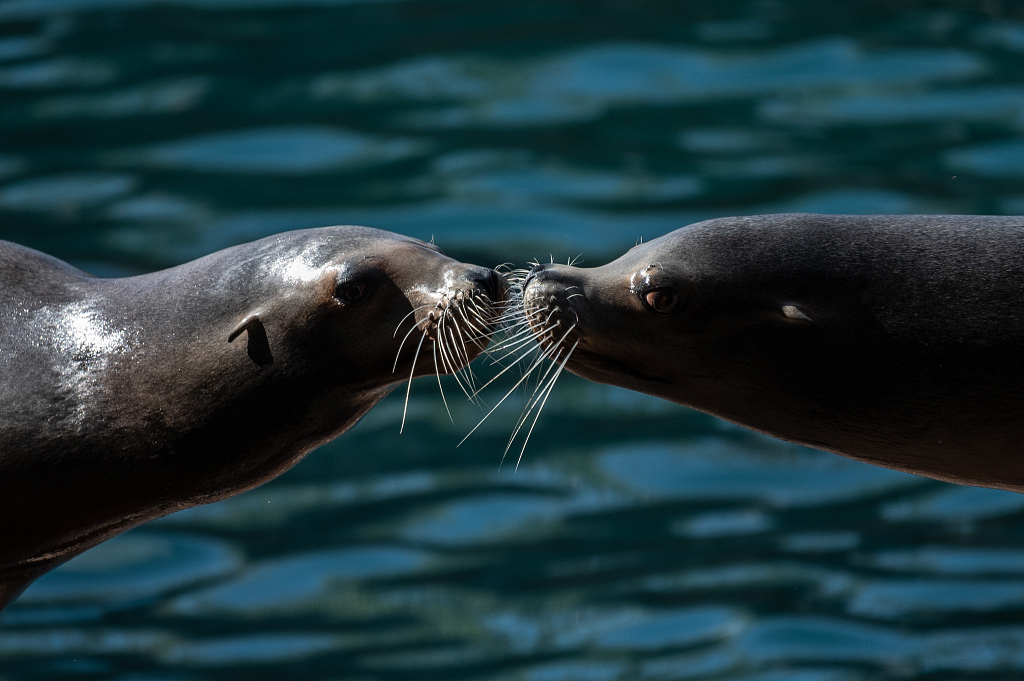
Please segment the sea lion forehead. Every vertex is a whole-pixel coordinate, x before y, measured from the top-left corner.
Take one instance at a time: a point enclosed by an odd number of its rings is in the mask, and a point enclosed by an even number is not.
[[[386,264],[396,249],[410,248],[435,255],[443,255],[439,248],[415,238],[373,228],[357,226],[339,226],[306,230],[298,230],[270,238],[262,250],[267,269],[286,281],[299,282],[317,279],[330,270],[345,271],[362,264]]]
[[[649,281],[669,279],[688,276],[692,269],[689,265],[689,260],[685,255],[685,248],[681,248],[679,244],[671,238],[677,233],[674,232],[653,240],[639,244],[605,267],[629,278],[632,283],[641,279]]]

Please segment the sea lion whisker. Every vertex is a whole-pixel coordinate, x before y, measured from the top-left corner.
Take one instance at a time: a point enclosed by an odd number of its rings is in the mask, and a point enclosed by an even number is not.
[[[526,352],[521,355],[512,363],[504,367],[500,372],[483,384],[477,392],[478,393],[496,380],[506,372],[514,367],[528,357],[530,353],[534,352],[541,348],[537,345],[535,345]]]
[[[452,416],[445,397],[441,381],[440,370],[437,363],[437,350],[438,344],[434,343],[432,346],[434,355],[434,360],[435,372],[437,379],[441,396],[446,410],[453,425],[454,425],[454,420]]]
[[[478,316],[485,325],[490,326],[502,318],[503,314],[502,310],[503,304],[494,304],[485,294],[480,296],[486,305],[481,311],[480,299],[475,297],[470,299],[467,308],[470,308],[470,312]]]
[[[538,341],[538,345],[542,347],[542,355],[553,362],[557,362],[558,353],[558,349],[569,335],[576,327],[575,323],[555,342],[545,347],[543,341]],[[556,322],[554,326],[545,329],[545,335],[549,334],[554,338],[554,332],[561,322]],[[543,376],[538,379],[538,388],[545,378]]]
[[[507,348],[518,345],[524,340],[528,340],[533,337],[533,332],[528,326],[524,324],[524,328],[517,330],[513,333],[505,332],[500,340],[492,347],[488,348],[487,353],[492,356],[497,353],[502,351]]]
[[[552,362],[544,373],[539,376],[536,387],[527,402],[528,405],[533,400],[541,386],[544,382],[551,370],[558,364],[549,352],[543,351],[542,352],[543,357],[552,361]],[[517,428],[521,425],[526,421],[522,420]],[[562,340],[560,340],[556,345],[560,345]],[[513,432],[513,440],[515,434]]]
[[[475,378],[470,367],[470,362],[469,351],[465,343],[460,327],[457,323],[453,329],[449,328],[448,332],[452,337],[452,341],[456,340],[455,335],[461,344],[463,349],[463,356],[458,358],[463,367],[458,372],[464,372],[464,377],[468,390],[472,391],[474,395],[468,395],[471,400],[476,393],[475,386]],[[458,347],[456,344],[454,352],[458,353]]]
[[[536,335],[537,342],[542,344],[546,336],[554,337],[555,329],[560,326],[560,321],[556,320],[553,325],[550,325],[550,314],[541,332]]]
[[[420,340],[413,358],[412,365],[407,383],[407,387],[404,401],[402,419],[400,427],[400,435],[404,430],[404,425],[406,421],[407,412],[411,389],[411,384],[415,371],[416,363],[424,341],[429,337],[425,332]]]
[[[420,328],[417,323],[406,335],[403,339],[396,354],[396,357],[392,372],[393,374],[397,369],[397,365],[401,356],[401,352],[403,348],[405,343],[408,339],[411,334]],[[425,329],[423,332],[425,337],[427,334]]]
[[[493,334],[496,330],[494,323],[495,319],[500,317],[494,315],[491,309],[488,309],[488,313],[486,317],[477,301],[471,301],[469,304],[460,308],[459,312],[463,319],[467,324],[481,335],[488,335]],[[483,329],[476,325],[478,324],[482,325]]]
[[[512,333],[506,332],[505,337],[491,349],[494,350],[499,350],[510,345],[518,343],[518,340],[524,336],[532,336],[533,332],[530,328],[528,324],[524,322],[521,328]]]
[[[498,363],[509,356],[514,354],[520,348],[534,341],[533,335],[518,341],[514,344],[512,346],[508,345],[503,346],[502,349],[506,349],[512,347],[510,351],[498,358],[492,360],[492,364]]]
[[[536,367],[542,363],[544,358],[540,356],[535,361],[533,365],[512,387],[495,405],[465,437],[461,440],[457,446],[461,446],[469,436],[473,434],[482,424],[508,397],[512,395],[519,386],[523,383]],[[529,355],[528,352],[524,357]],[[510,365],[510,367],[516,365]]]
[[[503,328],[507,328],[528,320],[529,314],[521,310],[517,310],[513,312],[508,312],[502,315],[501,320]]]
[[[518,314],[516,315],[510,315],[502,318],[500,328],[506,333],[515,332],[518,327],[528,328],[529,324],[529,318],[524,314]]]
[[[506,333],[512,333],[521,328],[529,328],[529,317],[524,314],[519,314],[514,316],[507,316],[502,319],[501,329]]]
[[[472,330],[476,332],[476,335],[471,337],[472,342],[485,341],[484,346],[488,345],[494,337],[498,335],[500,329],[486,322],[484,319],[477,317],[476,322],[484,326],[484,329],[479,328],[477,325],[470,322],[467,322]]]
[[[465,389],[455,375],[456,374],[455,363],[451,358],[448,350],[444,322],[448,312],[447,308],[442,311],[442,316],[438,319],[437,332],[435,341],[445,373],[452,375],[465,393]]]
[[[517,471],[522,459],[529,440],[542,412],[548,398],[553,391],[553,387],[564,368],[569,358],[578,345],[578,339],[575,345],[569,350],[564,359],[551,379],[529,430],[523,444],[519,457],[518,457],[515,469]]]
[[[462,336],[461,329],[458,323],[448,325],[445,331],[445,338],[452,340],[452,348],[449,352],[454,362],[453,366],[460,366],[451,373],[471,401],[475,392],[475,378],[470,367],[470,355]],[[462,346],[461,353],[459,347],[460,342]],[[461,373],[462,379],[458,378]]]
[[[535,337],[538,334],[530,328],[528,321],[524,320],[512,328],[506,330],[504,338],[495,346],[494,350],[500,350],[511,345],[519,345],[519,339],[524,337],[529,338]]]
[[[466,345],[466,336],[463,332],[463,328],[461,324],[455,324],[455,333],[459,336],[459,341],[462,345],[463,353],[466,358],[466,368],[469,368],[469,349]],[[473,326],[467,321],[464,314],[463,319],[468,326]],[[469,342],[473,342],[474,337],[470,337]]]
[[[461,364],[461,358],[457,363],[452,352],[448,347],[448,340],[444,323],[447,314],[443,314],[438,326],[439,348],[444,365],[445,363],[446,372],[453,376],[456,382],[467,397],[469,397],[470,393],[459,378],[458,373],[457,364]]]
[[[421,305],[415,308],[407,314],[401,319],[396,327],[393,338],[397,337],[397,333],[400,331],[401,326],[408,317],[415,314],[419,310],[429,306],[431,303],[426,303],[428,304]]]
[[[519,418],[505,449],[503,453],[499,468],[503,462],[515,439],[521,428],[525,423],[537,402],[540,398],[538,391],[542,396],[544,393],[541,388],[548,376],[557,365],[552,362],[539,378],[537,385],[527,400],[522,413]],[[547,356],[541,356],[541,362]]]
[[[467,326],[478,334],[475,338],[488,338],[493,331],[489,333],[484,331],[475,325],[466,314],[466,310],[463,308],[459,308],[458,312],[466,326]],[[480,319],[478,320],[482,322],[484,320]]]

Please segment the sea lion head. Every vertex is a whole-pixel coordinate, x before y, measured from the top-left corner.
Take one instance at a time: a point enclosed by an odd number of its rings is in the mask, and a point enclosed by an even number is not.
[[[397,384],[425,374],[457,373],[486,348],[507,293],[505,278],[491,270],[457,262],[432,244],[384,231],[362,227],[330,227],[289,232],[229,248],[168,269],[134,277],[101,279],[28,249],[0,242],[0,278],[6,294],[0,301],[0,315],[17,321],[0,330],[0,342],[17,360],[9,363],[0,386],[0,515],[22,519],[0,527],[0,607],[41,573],[109,537],[155,517],[234,495],[277,477],[313,449],[349,429]]]
[[[389,232],[363,227],[336,227],[287,233],[259,243],[256,258],[246,259],[260,268],[256,276],[264,282],[251,307],[238,311],[239,318],[225,338],[231,342],[247,331],[247,355],[258,368],[287,360],[294,371],[298,365],[311,366],[316,374],[342,381],[349,392],[379,388],[422,375],[456,373],[485,350],[507,294],[507,281],[495,271],[449,259],[436,245]]]
[[[883,466],[949,481],[1021,491],[1024,487],[1024,473],[1018,463],[1022,423],[1019,396],[1024,326],[1019,315],[1021,218],[984,216],[857,216],[780,214],[716,219],[690,225],[638,246],[606,265],[590,269],[551,264],[535,266],[523,282],[523,314],[548,356],[581,377],[662,397],[779,438]]]
[[[677,402],[767,432],[799,433],[794,439],[806,441],[808,413],[830,418],[823,410],[841,411],[865,384],[858,372],[876,359],[881,330],[856,293],[863,272],[842,263],[855,255],[826,256],[835,244],[814,237],[806,219],[774,215],[775,220],[725,219],[698,223],[636,246],[611,263],[591,269],[548,263],[534,267],[523,281],[523,307],[536,338],[556,362],[565,362],[565,369],[590,380],[616,385]],[[847,392],[834,389],[839,382]]]

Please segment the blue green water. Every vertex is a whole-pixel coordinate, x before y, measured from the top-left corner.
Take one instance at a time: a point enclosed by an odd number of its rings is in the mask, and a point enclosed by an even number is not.
[[[37,247],[106,277],[152,270],[281,230],[344,223],[368,224],[435,241],[450,254],[484,265],[583,255],[584,265],[599,265],[644,239],[711,216],[784,211],[847,213],[1024,213],[1024,11],[1017,3],[773,1],[686,3],[663,0],[363,0],[0,0],[0,237]],[[566,376],[555,388],[518,469],[498,463],[523,401],[505,405],[461,447],[455,446],[483,414],[447,384],[454,425],[429,380],[414,386],[406,433],[399,435],[400,395],[392,395],[349,432],[272,483],[239,497],[164,518],[100,546],[40,580],[0,617],[0,679],[191,681],[251,679],[574,681],[706,679],[717,681],[1017,680],[1024,672],[1024,495],[942,484],[777,442],[669,403]]]

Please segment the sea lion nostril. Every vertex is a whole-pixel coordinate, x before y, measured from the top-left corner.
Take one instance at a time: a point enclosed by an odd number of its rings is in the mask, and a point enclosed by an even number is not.
[[[548,268],[549,264],[535,264],[529,271],[525,279],[523,280],[522,287],[525,290],[533,280],[537,278],[539,274]]]
[[[509,283],[505,276],[494,270],[490,270],[489,274],[490,284],[490,289],[488,293],[493,301],[504,300],[508,296]]]
[[[467,280],[473,284],[478,290],[484,293],[493,301],[503,300],[505,298],[508,286],[507,282],[503,276],[494,270],[479,268],[467,276]]]

